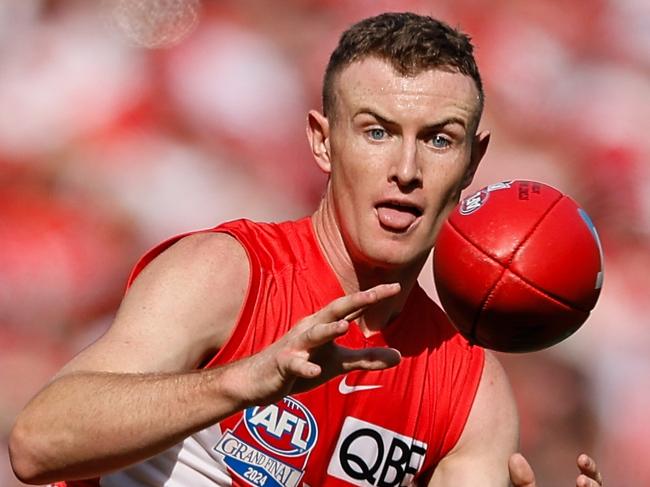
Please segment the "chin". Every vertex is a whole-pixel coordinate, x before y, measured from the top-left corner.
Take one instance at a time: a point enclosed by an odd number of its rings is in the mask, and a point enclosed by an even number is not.
[[[365,250],[361,252],[365,257],[363,260],[368,263],[369,267],[380,268],[391,270],[395,270],[401,268],[408,268],[421,263],[428,256],[429,250],[419,245],[415,246],[409,242],[378,239],[370,243]]]
[[[362,231],[360,227],[356,232],[348,233],[347,243],[348,250],[355,264],[371,269],[399,270],[401,268],[411,268],[424,262],[433,246],[432,239],[425,231],[425,224],[431,223],[418,218],[415,225],[404,231],[396,231],[382,227],[377,220],[371,221]]]

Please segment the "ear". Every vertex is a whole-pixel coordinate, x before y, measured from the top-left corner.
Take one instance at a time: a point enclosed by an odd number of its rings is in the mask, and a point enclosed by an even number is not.
[[[464,176],[462,186],[463,189],[467,188],[471,183],[481,160],[487,151],[491,135],[489,131],[482,131],[474,136],[472,144],[470,160],[470,164]]]
[[[329,121],[326,117],[316,110],[310,110],[308,114],[308,121],[306,129],[309,142],[312,153],[320,169],[327,174],[330,174],[331,170],[330,126]]]

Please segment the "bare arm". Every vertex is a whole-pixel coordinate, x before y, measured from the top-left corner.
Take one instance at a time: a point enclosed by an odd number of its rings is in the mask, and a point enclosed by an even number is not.
[[[243,249],[233,238],[220,234],[202,234],[183,239],[153,261],[136,280],[124,299],[110,329],[97,341],[74,358],[28,405],[17,419],[9,442],[13,465],[18,476],[28,481],[38,482],[94,476],[99,471],[110,470],[160,451],[194,430],[239,407],[236,399],[223,390],[222,369],[201,373],[191,372],[207,353],[218,348],[231,329],[244,296],[248,279],[248,263]]]
[[[114,323],[105,335],[71,361],[45,389],[38,394],[18,417],[10,438],[11,462],[18,477],[27,482],[42,483],[63,479],[88,478],[135,463],[166,449],[185,437],[250,405],[272,402],[292,392],[313,388],[339,373],[357,368],[374,369],[395,365],[399,360],[399,352],[388,349],[349,350],[335,345],[333,340],[347,331],[350,318],[376,302],[399,292],[399,285],[385,285],[337,299],[321,310],[301,320],[281,339],[255,355],[219,368],[203,371],[192,371],[208,353],[213,353],[224,341],[231,330],[242,303],[248,280],[248,264],[243,249],[232,239],[224,235],[201,235],[185,239],[155,260],[144,270],[125,298]]]
[[[523,456],[518,453],[519,433],[518,415],[513,395],[505,372],[494,355],[486,350],[486,362],[476,398],[464,430],[457,445],[439,464],[430,480],[429,487],[469,487],[477,485],[488,487],[537,487],[533,470]],[[602,478],[594,461],[588,456],[582,453],[577,460],[579,474],[574,482],[577,487],[602,487]]]
[[[429,483],[429,487],[467,487],[477,485],[488,487],[505,487],[509,486],[508,459],[517,449],[519,432],[518,427],[518,417],[515,402],[505,373],[498,361],[491,352],[486,351],[484,369],[473,406],[462,434],[456,446],[438,465]]]

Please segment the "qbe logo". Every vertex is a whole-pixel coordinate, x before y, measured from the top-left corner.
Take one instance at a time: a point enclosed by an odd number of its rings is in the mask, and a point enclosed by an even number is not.
[[[346,417],[336,447],[328,467],[328,474],[356,485],[386,487],[410,485],[414,476],[422,466],[427,448],[427,444],[395,432],[353,417]]]

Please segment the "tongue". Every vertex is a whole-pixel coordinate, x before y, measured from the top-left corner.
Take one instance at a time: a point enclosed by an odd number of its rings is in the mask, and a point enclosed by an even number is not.
[[[406,230],[416,219],[415,215],[405,209],[403,210],[393,207],[381,206],[377,208],[378,216],[381,225],[391,230],[402,231]]]

